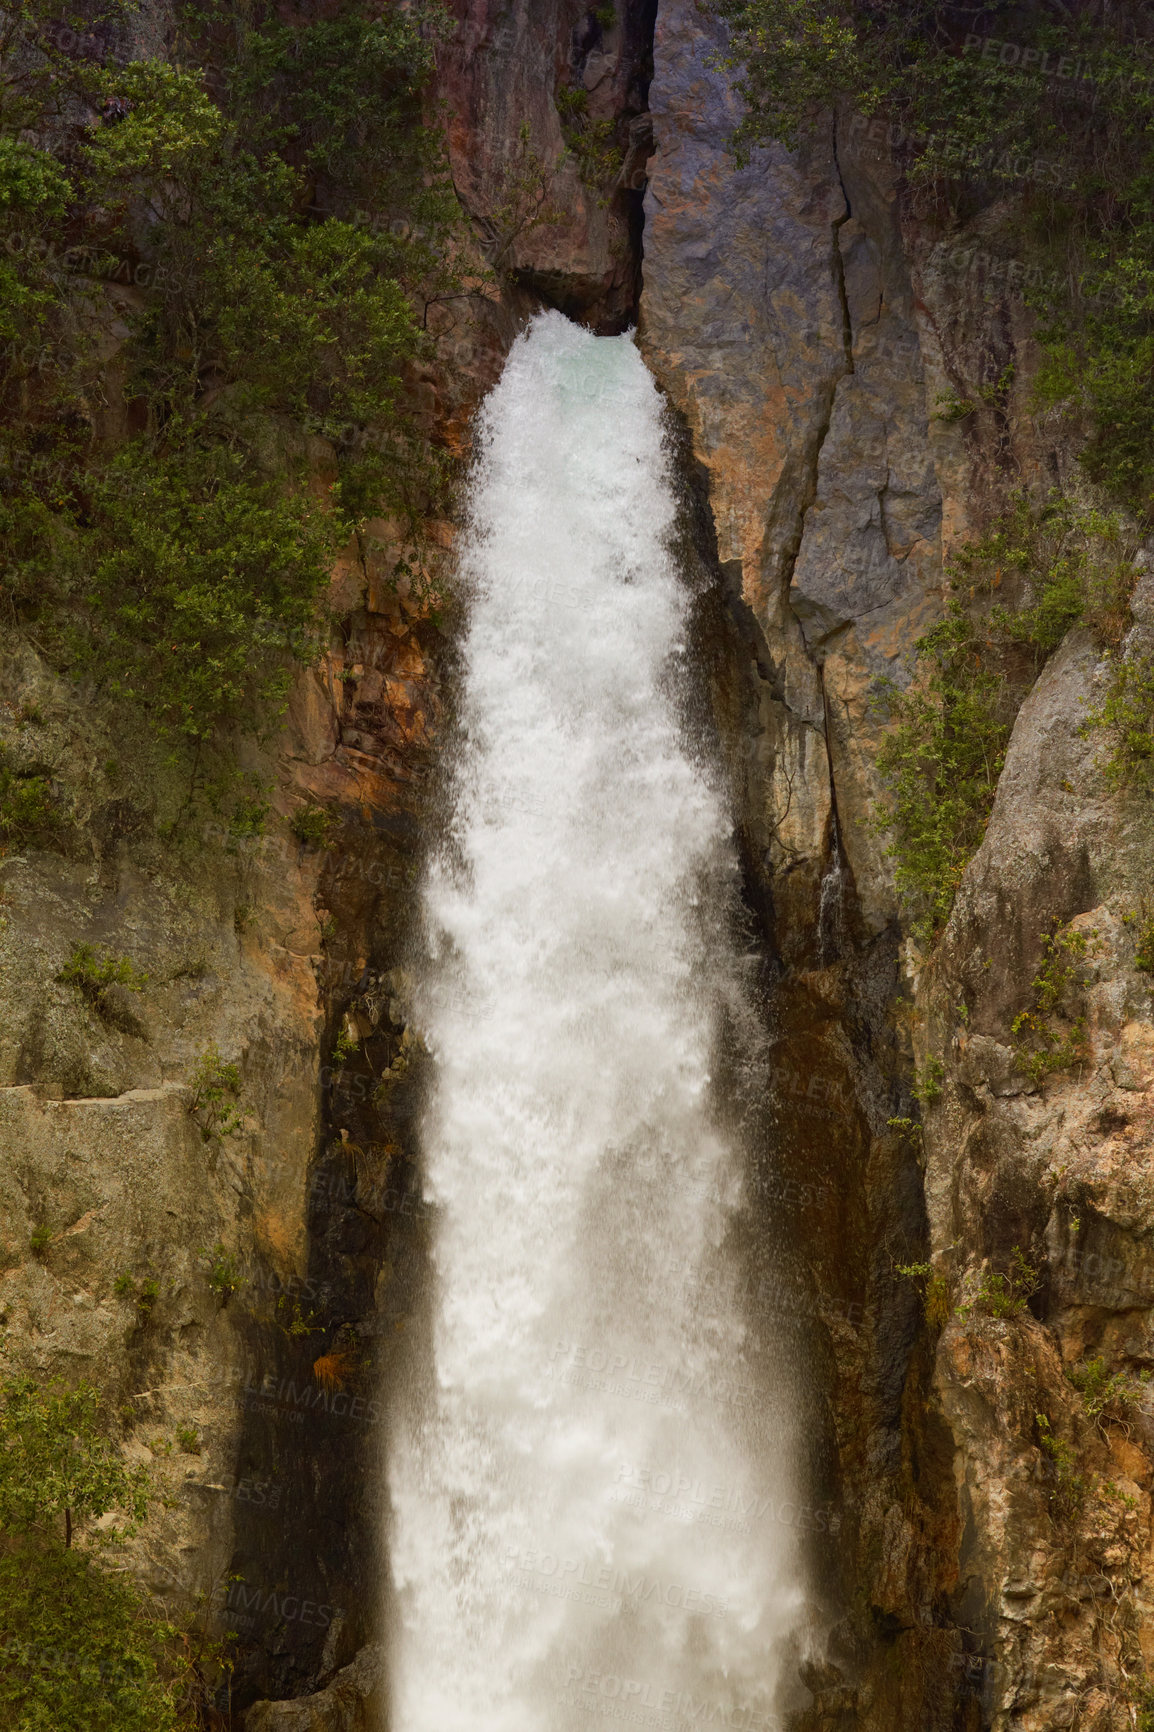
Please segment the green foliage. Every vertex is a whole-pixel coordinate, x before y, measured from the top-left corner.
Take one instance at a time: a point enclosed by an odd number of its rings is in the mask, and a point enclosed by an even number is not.
[[[988,532],[956,553],[948,570],[953,594],[947,615],[917,642],[914,680],[905,691],[887,681],[879,692],[894,724],[878,752],[878,769],[891,794],[890,808],[875,813],[876,832],[889,835],[898,893],[912,914],[915,934],[927,944],[946,922],[964,870],[984,835],[1010,735],[1020,705],[1045,661],[1072,625],[1083,619],[1106,644],[1117,644],[1125,628],[1129,596],[1136,578],[1135,544],[1118,518],[1053,495],[1039,506],[1018,494]]]
[[[1145,898],[1138,909],[1123,917],[1125,922],[1136,927],[1134,965],[1137,970],[1154,975],[1154,914]]]
[[[201,1255],[209,1260],[208,1283],[211,1289],[223,1303],[243,1284],[244,1278],[240,1273],[238,1261],[235,1254],[228,1252],[223,1243],[219,1242],[210,1250],[202,1250]]]
[[[1029,1263],[1019,1246],[1013,1246],[1009,1269],[1005,1272],[984,1272],[977,1289],[968,1303],[957,1308],[959,1316],[968,1316],[972,1310],[977,1309],[992,1317],[1006,1319],[1018,1316],[1027,1311],[1029,1298],[1039,1289],[1041,1279],[1037,1270]]]
[[[1057,1525],[1072,1525],[1081,1513],[1089,1487],[1086,1476],[1078,1471],[1077,1457],[1071,1445],[1054,1433],[1048,1416],[1036,1412],[1035,1421],[1039,1434],[1040,1447],[1050,1463],[1053,1481],[1049,1495],[1051,1515]]]
[[[65,1542],[70,1545],[73,1524],[123,1509],[132,1524],[143,1520],[147,1506],[147,1476],[143,1469],[126,1467],[117,1448],[106,1438],[99,1423],[99,1396],[93,1385],[82,1383],[70,1391],[57,1384],[41,1390],[30,1377],[14,1377],[0,1387],[0,1529],[11,1535],[62,1523]]]
[[[1103,728],[1109,737],[1110,745],[1105,765],[1107,777],[1116,785],[1135,787],[1148,791],[1154,778],[1154,657],[1138,652],[1132,655],[1127,652],[1116,658],[1108,691],[1102,703],[1088,716],[1086,726]]]
[[[480,219],[485,232],[484,251],[493,272],[507,275],[510,258],[517,241],[533,228],[558,222],[562,213],[552,198],[554,174],[532,146],[529,123],[524,121],[519,129],[516,144],[501,169],[488,213]]]
[[[904,1278],[918,1282],[921,1287],[924,1317],[930,1328],[940,1331],[948,1321],[951,1314],[951,1284],[946,1276],[933,1270],[929,1262],[895,1265],[896,1273]]]
[[[60,814],[53,799],[49,780],[42,775],[21,772],[14,768],[0,750],[0,853],[11,847],[36,842],[50,844],[58,839],[62,826]]]
[[[165,1647],[177,1637],[172,1626],[149,1615],[138,1591],[122,1576],[109,1574],[93,1557],[76,1549],[22,1550],[0,1556],[0,1601],[4,1608],[3,1632],[0,1636],[0,1726],[19,1732],[134,1732],[191,1732],[197,1721],[179,1711],[179,1691]]]
[[[346,1027],[342,1025],[334,1043],[332,1056],[334,1065],[341,1066],[347,1063],[349,1058],[358,1051],[359,1043],[355,1037],[349,1033]]]
[[[291,658],[304,659],[313,649],[332,540],[332,524],[308,497],[246,473],[238,452],[192,442],[159,454],[140,441],[117,456],[96,491],[99,551],[90,545],[83,550],[91,563],[82,579],[83,630],[69,634],[76,664],[99,673],[112,694],[140,705],[165,733],[202,741],[224,726],[243,726],[259,707],[284,698]]]
[[[223,1061],[214,1042],[203,1053],[195,1066],[191,1081],[193,1093],[188,1111],[199,1125],[203,1141],[208,1142],[214,1138],[239,1133],[243,1128],[243,1118],[237,1103],[241,1090],[241,1077],[238,1065]]]
[[[931,182],[956,211],[961,182],[991,195],[1013,188],[1023,204],[1016,227],[1046,264],[1046,288],[1035,295],[1046,321],[1040,333],[1050,355],[1043,391],[1086,412],[1095,427],[1082,457],[1090,476],[1147,518],[1154,512],[1154,401],[1149,386],[1154,353],[1154,223],[1149,193],[1154,173],[1154,43],[1141,0],[1128,0],[1104,10],[990,7],[948,16],[930,0],[900,0],[882,7],[865,0],[712,0],[733,31],[727,63],[738,67],[747,112],[734,140],[740,155],[769,138],[792,143],[842,97],[863,116],[885,116],[911,185]],[[1011,64],[980,51],[989,37],[1009,42]],[[1057,284],[1060,302],[1046,305]]]
[[[120,1297],[133,1299],[138,1311],[141,1324],[148,1324],[160,1295],[159,1283],[152,1277],[145,1277],[139,1284],[131,1273],[123,1272],[113,1282],[113,1291]]]
[[[587,92],[582,85],[565,85],[558,88],[555,95],[555,103],[562,121],[562,133],[567,147],[576,161],[581,178],[589,185],[605,194],[611,190],[621,172],[624,161],[624,151],[616,141],[616,125],[612,119],[595,120],[589,113]]]
[[[201,1453],[202,1447],[199,1435],[195,1427],[187,1426],[178,1426],[176,1435],[179,1447],[182,1453],[197,1455]]]
[[[1104,1356],[1087,1358],[1068,1372],[1069,1380],[1082,1395],[1086,1416],[1104,1430],[1104,1422],[1111,1417],[1118,1418],[1125,1409],[1140,1402],[1144,1393],[1143,1385],[1149,1381],[1149,1372],[1143,1374],[1136,1384],[1125,1372],[1108,1373]]]
[[[1135,1723],[1136,1732],[1154,1732],[1154,1680],[1144,1679],[1132,1684],[1132,1702],[1138,1713]]]
[[[111,1544],[145,1518],[148,1493],[146,1470],[127,1467],[99,1421],[99,1392],[86,1382],[69,1391],[56,1384],[41,1390],[30,1377],[16,1377],[0,1386],[0,1526],[6,1544],[0,1551],[0,1725],[16,1732],[88,1732],[94,1725],[112,1732],[191,1732],[205,1724],[205,1676],[223,1663],[223,1652],[153,1614],[129,1579],[106,1568],[92,1543]],[[90,1534],[84,1547],[72,1546],[73,1526],[119,1511],[128,1522]]]
[[[924,1136],[922,1124],[908,1117],[889,1117],[886,1122],[887,1128],[892,1130],[900,1140],[920,1155],[924,1147]]]
[[[901,900],[915,913],[915,933],[928,942],[948,916],[965,867],[983,838],[1012,723],[1006,712],[1004,684],[982,659],[980,634],[955,599],[946,617],[917,642],[917,679],[905,692],[890,682],[883,692],[894,725],[878,753],[878,769],[891,794],[892,811],[876,816],[877,831],[894,833],[887,854],[896,861],[895,878]]]
[[[110,988],[120,987],[133,992],[142,992],[149,977],[137,969],[130,959],[118,957],[85,943],[78,942],[57,978],[63,983],[73,986],[76,990],[104,1020],[136,1032],[135,1023],[129,1020],[110,995]]]
[[[302,1307],[299,1297],[279,1294],[276,1303],[277,1321],[283,1332],[291,1339],[301,1339],[313,1333],[323,1333],[326,1326],[320,1313],[314,1308],[310,1307],[307,1312]]]
[[[258,797],[243,797],[237,801],[229,818],[228,829],[230,843],[236,843],[258,838],[265,834],[270,803]]]
[[[295,809],[290,820],[290,828],[293,834],[303,845],[317,847],[328,846],[333,825],[332,815],[323,807],[313,802]]]
[[[174,64],[144,59],[106,64],[56,50],[48,0],[20,0],[0,41],[0,240],[0,322],[26,338],[34,317],[52,326],[51,362],[41,382],[56,415],[22,431],[0,508],[0,586],[55,659],[144,710],[163,733],[196,749],[256,728],[283,693],[292,664],[313,654],[332,555],[364,518],[397,511],[419,518],[443,474],[406,402],[406,369],[429,348],[422,314],[430,298],[454,286],[445,263],[456,209],[437,133],[423,124],[422,98],[448,17],[434,0],[364,11],[352,0],[324,19],[288,25],[227,1],[183,9]],[[95,265],[89,249],[31,245],[37,222],[59,229],[97,208],[111,264],[148,290],[123,344],[124,393],[139,431],[116,453],[92,442],[87,404],[105,385],[108,367],[73,310]],[[74,110],[112,98],[128,106],[119,122],[87,127],[65,163],[7,130],[49,139],[64,89]],[[337,484],[323,497],[307,482],[308,432],[341,426]]]
[[[1084,963],[1101,949],[1096,932],[1087,933],[1060,926],[1055,932],[1042,935],[1043,958],[1031,987],[1032,1003],[1015,1017],[1010,1028],[1015,1040],[1016,1062],[1037,1086],[1045,1076],[1084,1063],[1089,1055],[1084,1016],[1074,1016],[1070,1001],[1084,985]],[[1057,1027],[1055,1019],[1060,1017],[1065,1026]]]
[[[911,1091],[912,1096],[924,1105],[931,1104],[941,1097],[941,1085],[945,1075],[944,1063],[935,1056],[929,1056],[921,1072],[916,1075]]]
[[[34,1229],[29,1240],[30,1250],[34,1256],[41,1259],[46,1256],[52,1242],[51,1229],[42,1223]]]

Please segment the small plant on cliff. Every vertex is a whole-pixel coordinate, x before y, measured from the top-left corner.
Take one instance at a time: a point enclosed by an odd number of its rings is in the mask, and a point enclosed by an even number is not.
[[[561,120],[563,137],[577,164],[582,180],[605,196],[612,187],[620,173],[624,162],[624,151],[615,141],[615,122],[611,119],[594,120],[588,112],[588,93],[582,85],[560,86],[555,95],[555,101]]]
[[[894,1132],[901,1143],[911,1150],[920,1158],[924,1151],[924,1133],[922,1125],[912,1118],[901,1116],[887,1118],[886,1127]]]
[[[1134,967],[1144,973],[1154,974],[1154,915],[1147,900],[1144,897],[1138,909],[1123,916],[1124,924],[1134,927],[1135,945]]]
[[[359,1043],[354,1033],[350,1033],[346,1025],[342,1025],[334,1043],[332,1056],[334,1065],[342,1068],[359,1049]]]
[[[921,1071],[916,1074],[911,1090],[913,1097],[924,1105],[931,1104],[940,1098],[945,1074],[945,1068],[943,1062],[935,1056],[930,1056]]]
[[[1029,1299],[1039,1288],[1041,1281],[1038,1271],[1029,1263],[1020,1247],[1015,1245],[1012,1249],[1009,1267],[1005,1272],[987,1271],[982,1274],[977,1288],[970,1300],[957,1308],[957,1315],[967,1317],[975,1308],[994,1318],[1009,1319],[1027,1312]]]
[[[309,803],[296,809],[290,820],[290,829],[299,842],[309,847],[323,847],[328,846],[333,826],[333,817],[322,805]]]
[[[1135,1732],[1154,1732],[1154,1680],[1142,1679],[1131,1684],[1131,1699],[1137,1713],[1135,1724]]]
[[[1112,678],[1102,703],[1087,717],[1085,726],[1103,729],[1111,742],[1104,762],[1107,779],[1117,786],[1148,788],[1154,775],[1154,655],[1123,653],[1115,658]]]
[[[1074,1015],[1071,1002],[1085,983],[1083,964],[1101,949],[1096,931],[1072,930],[1068,925],[1042,936],[1043,959],[1032,984],[1032,1004],[1017,1015],[1011,1024],[1017,1065],[1039,1086],[1047,1075],[1084,1063],[1089,1054],[1084,1015]],[[1064,1025],[1060,1029],[1055,1022],[1059,1017]]]
[[[326,1326],[320,1312],[310,1306],[306,1314],[298,1297],[280,1294],[276,1302],[277,1321],[283,1332],[291,1339],[306,1337],[313,1333],[324,1332]]]
[[[207,1259],[209,1264],[207,1279],[210,1289],[224,1304],[243,1283],[244,1278],[240,1273],[238,1261],[235,1255],[227,1250],[222,1242],[218,1242],[211,1250],[201,1250],[201,1256]]]
[[[907,1265],[895,1264],[895,1271],[899,1276],[919,1283],[921,1289],[924,1315],[927,1323],[932,1329],[942,1330],[951,1315],[951,1287],[947,1277],[934,1271],[929,1261]]]
[[[193,1092],[189,1112],[200,1128],[203,1141],[208,1142],[214,1138],[239,1133],[243,1128],[243,1117],[237,1104],[241,1090],[241,1079],[238,1065],[223,1061],[215,1043],[207,1048],[198,1061],[191,1080]]]
[[[61,817],[53,799],[49,780],[41,775],[21,772],[14,768],[0,750],[0,852],[6,852],[8,848],[37,842],[46,845],[58,840],[62,827]]]
[[[1049,1498],[1051,1515],[1056,1524],[1072,1525],[1083,1508],[1089,1487],[1087,1477],[1078,1471],[1076,1454],[1069,1443],[1055,1434],[1048,1416],[1036,1412],[1035,1421],[1039,1435],[1039,1445],[1042,1450],[1051,1483]]]
[[[892,837],[887,853],[895,862],[895,878],[901,899],[915,913],[915,931],[927,944],[947,918],[964,869],[983,837],[1011,727],[1004,711],[1004,687],[993,670],[982,664],[976,630],[955,600],[947,617],[918,641],[916,682],[903,692],[894,682],[884,682],[879,691],[894,725],[877,753],[878,771],[891,792],[891,809],[876,814],[875,829]]]
[[[85,943],[76,943],[70,957],[57,978],[63,983],[73,986],[103,1020],[124,1026],[128,1021],[109,993],[111,988],[120,987],[132,992],[141,993],[148,981],[148,976],[136,968],[129,958],[119,958]],[[131,1032],[137,1032],[133,1019],[129,1025]]]
[[[1136,1406],[1143,1398],[1151,1373],[1141,1373],[1137,1382],[1124,1372],[1108,1373],[1104,1357],[1096,1356],[1085,1360],[1068,1371],[1070,1382],[1082,1393],[1085,1415],[1105,1433],[1105,1424],[1109,1419],[1122,1420],[1126,1408]]]
[[[43,1259],[47,1254],[52,1242],[52,1236],[50,1228],[45,1223],[36,1227],[31,1234],[29,1244],[33,1255],[39,1259]]]

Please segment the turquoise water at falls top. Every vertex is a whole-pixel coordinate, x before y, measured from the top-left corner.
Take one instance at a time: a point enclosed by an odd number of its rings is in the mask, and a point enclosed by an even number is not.
[[[530,324],[483,409],[461,570],[468,608],[447,840],[427,875],[424,906],[431,950],[416,1008],[436,1073],[422,1128],[425,1193],[434,1211],[431,1363],[406,1392],[388,1451],[391,1732],[576,1732],[609,1718],[666,1728],[772,1728],[782,1653],[802,1615],[794,1528],[778,1515],[793,1478],[780,1424],[768,1425],[730,1242],[744,1200],[740,1151],[718,1122],[711,1093],[723,1008],[739,977],[726,912],[733,881],[731,823],[707,752],[689,737],[682,712],[689,600],[669,545],[676,509],[660,397],[630,337],[597,338],[551,312]]]

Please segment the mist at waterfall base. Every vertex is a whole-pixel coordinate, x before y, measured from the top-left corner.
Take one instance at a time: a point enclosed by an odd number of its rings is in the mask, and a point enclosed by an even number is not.
[[[425,1191],[435,1217],[430,1361],[403,1401],[388,1457],[391,1732],[574,1732],[606,1717],[663,1727],[775,1728],[784,1655],[803,1615],[795,1528],[774,1516],[793,1485],[789,1425],[748,1334],[732,1245],[744,1198],[741,1152],[718,1119],[715,1072],[724,1007],[741,983],[727,912],[735,871],[721,781],[686,724],[688,596],[670,546],[676,506],[660,396],[630,337],[598,338],[550,312],[532,321],[484,407],[460,572],[468,604],[447,839],[428,872],[424,908],[430,952],[415,1010],[435,1068],[422,1134]]]

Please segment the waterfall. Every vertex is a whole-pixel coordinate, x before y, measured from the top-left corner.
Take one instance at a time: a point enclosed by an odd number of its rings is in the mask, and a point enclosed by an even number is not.
[[[424,889],[430,955],[416,1009],[435,1073],[422,1128],[425,1191],[434,1219],[429,1365],[408,1390],[388,1448],[391,1732],[578,1732],[605,1718],[671,1729],[725,1726],[762,1732],[779,1724],[781,1658],[801,1611],[788,1404],[776,1399],[744,1311],[734,1235],[743,1207],[743,1156],[716,1084],[726,1003],[741,982],[728,916],[735,866],[720,779],[686,721],[688,599],[670,545],[675,503],[660,397],[630,337],[599,338],[548,312],[516,344],[484,408],[460,572],[468,605],[448,830]]]

